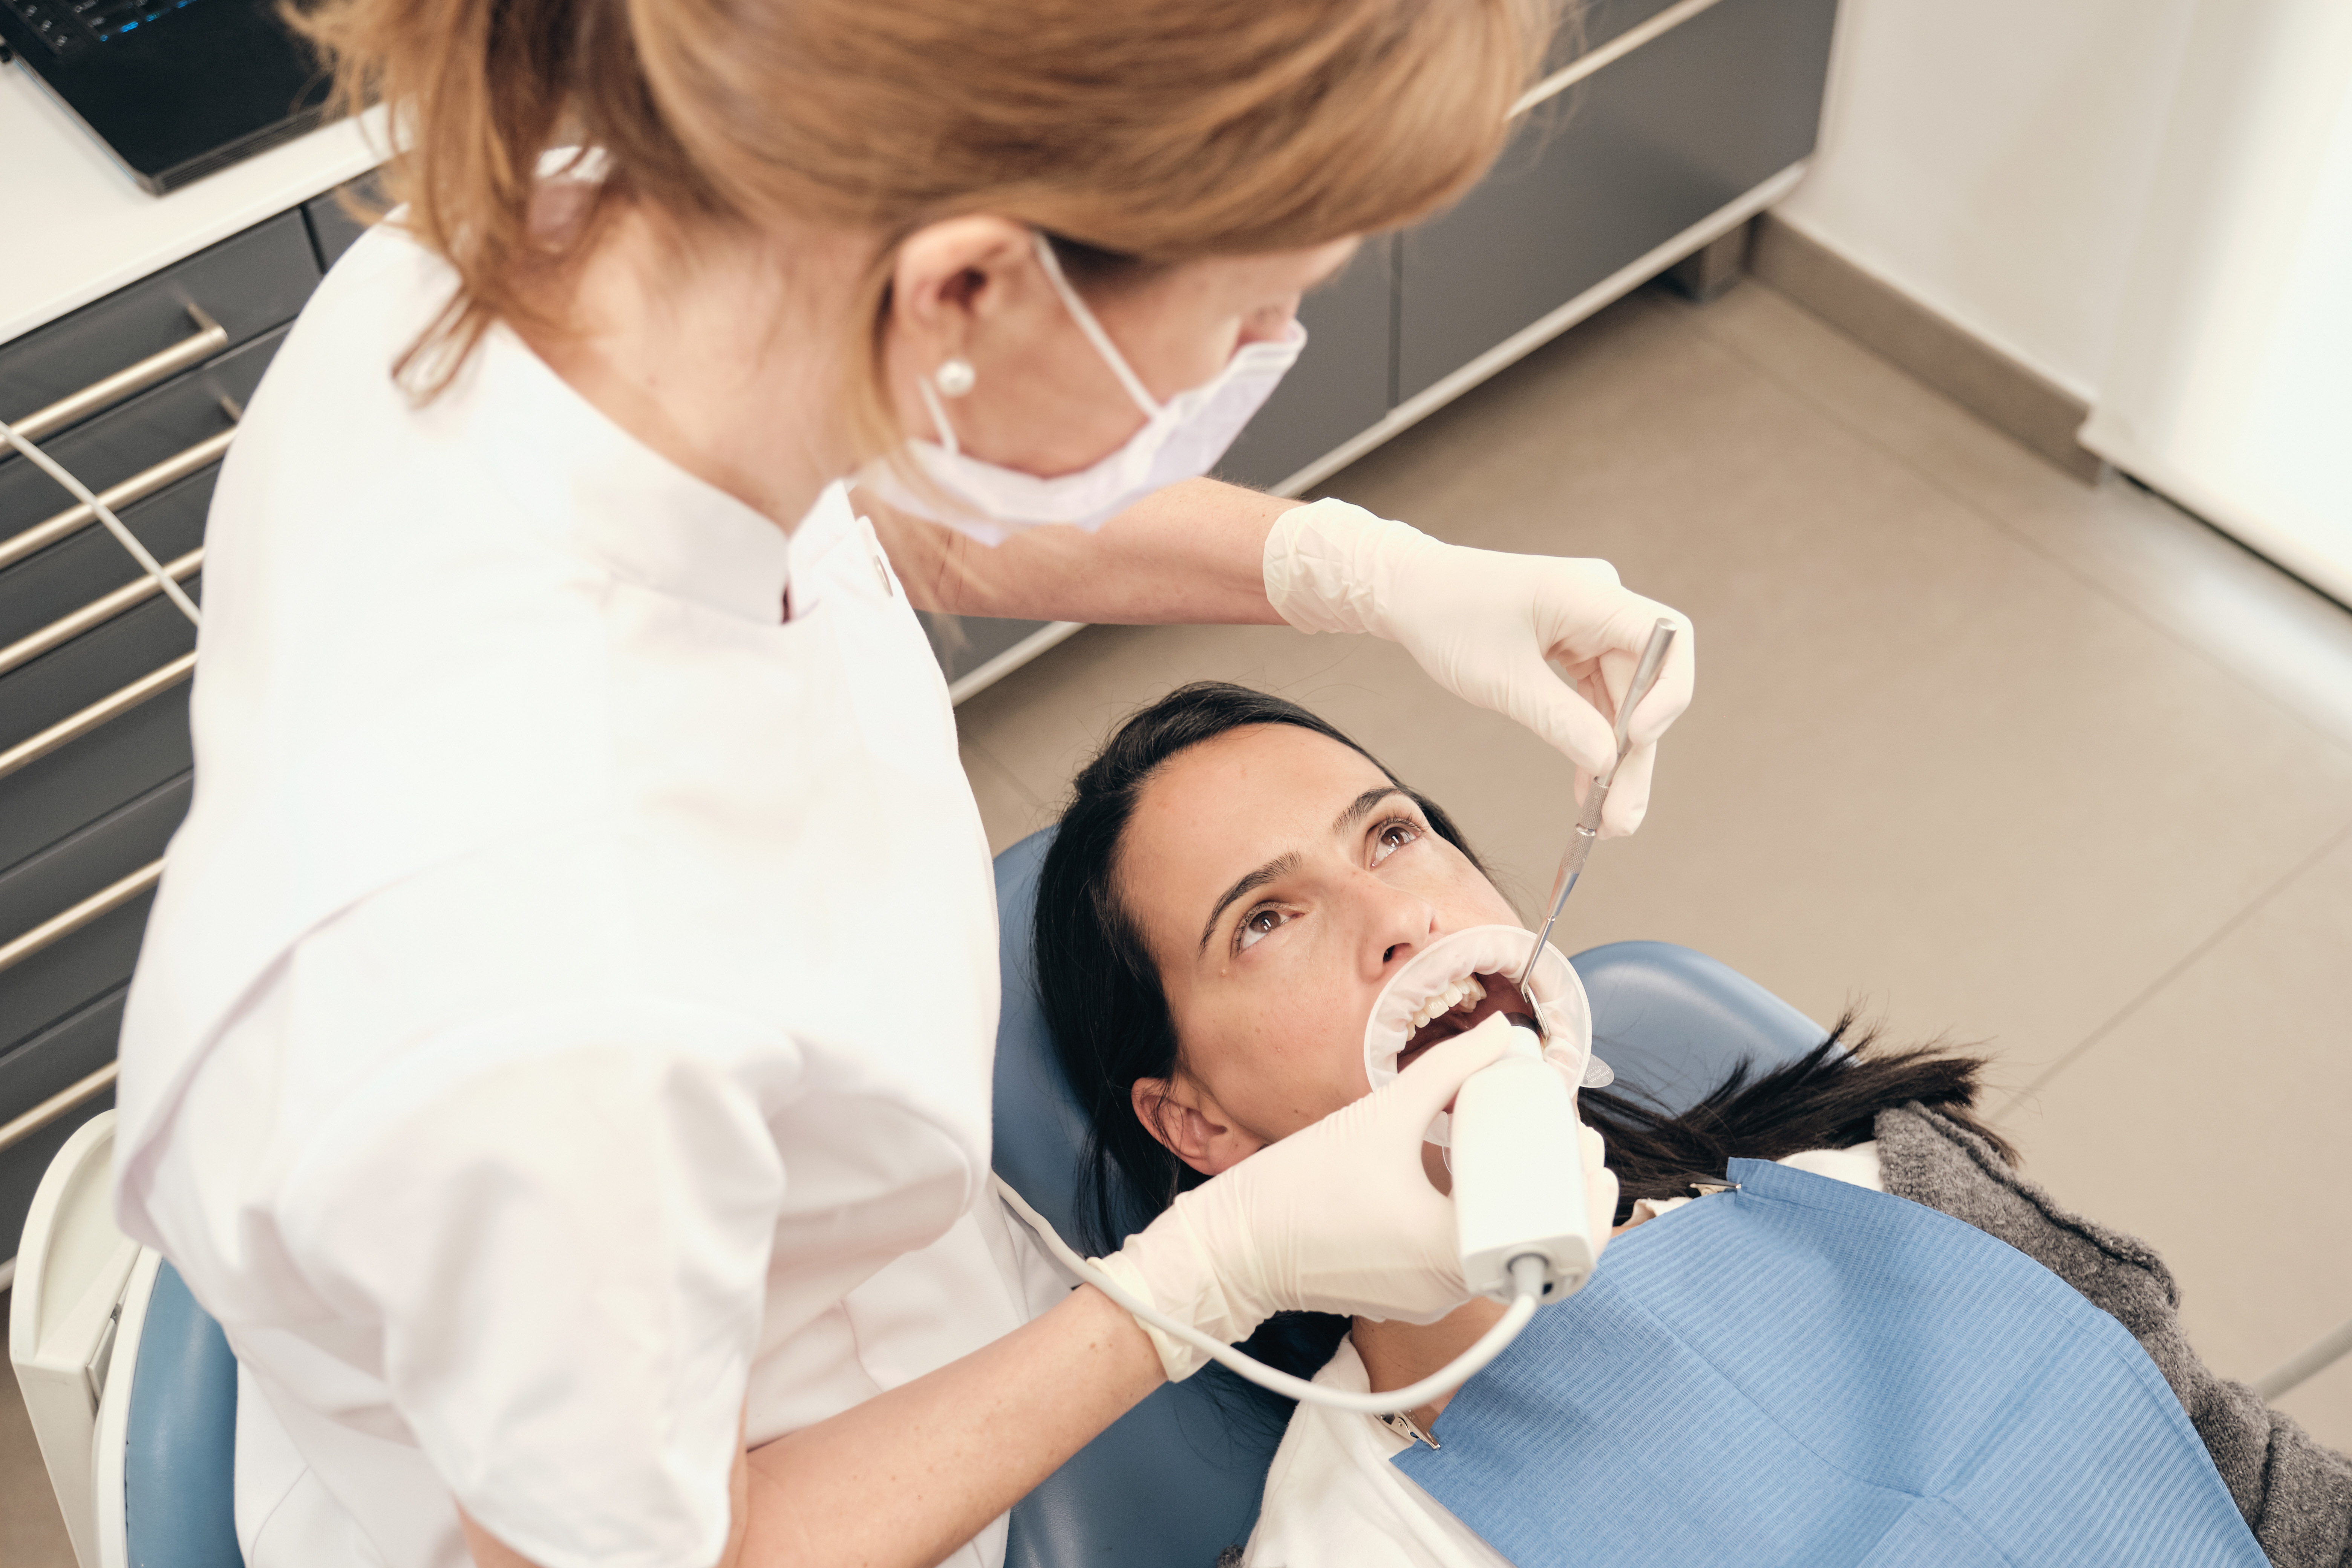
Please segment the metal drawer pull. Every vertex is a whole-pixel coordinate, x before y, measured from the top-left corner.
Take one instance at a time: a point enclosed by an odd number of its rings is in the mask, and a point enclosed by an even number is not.
[[[160,590],[154,579],[142,576],[0,649],[0,676],[156,595]],[[163,569],[173,581],[184,581],[200,569],[205,551],[200,547],[168,563]]]
[[[13,423],[17,432],[28,440],[36,440],[128,395],[212,357],[226,347],[230,338],[225,328],[192,302],[184,308],[199,330],[183,342],[138,362]]]
[[[1512,107],[1511,115],[1517,116],[1717,4],[1719,0],[1682,0],[1600,47],[1580,55],[1527,90]]]
[[[166,575],[163,567],[109,505],[44,450],[13,426],[0,421],[0,437],[84,505],[89,507],[116,540],[193,625],[201,626],[201,612],[175,581]]]
[[[193,652],[173,660],[85,709],[0,753],[0,779],[10,774],[189,678],[194,668],[196,655]]]
[[[89,897],[0,947],[0,973],[155,887],[163,872],[165,861],[158,859]]]
[[[98,499],[111,510],[122,509],[222,458],[236,433],[234,428],[215,434],[152,467],[98,493]],[[78,504],[0,542],[0,569],[5,567],[97,521],[96,510],[87,504]]]
[[[0,1152],[17,1143],[114,1085],[120,1066],[112,1061],[0,1127]]]

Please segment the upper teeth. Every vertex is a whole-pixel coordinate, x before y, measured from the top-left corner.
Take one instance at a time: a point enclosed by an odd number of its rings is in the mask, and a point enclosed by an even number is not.
[[[1434,1018],[1453,1009],[1467,1012],[1475,1008],[1486,997],[1485,989],[1475,975],[1466,975],[1451,983],[1435,994],[1425,999],[1409,1019],[1409,1029],[1418,1030]]]

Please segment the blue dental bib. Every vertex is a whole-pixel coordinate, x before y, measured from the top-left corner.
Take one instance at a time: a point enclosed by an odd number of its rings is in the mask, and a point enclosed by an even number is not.
[[[1438,1423],[1436,1450],[1417,1445],[1391,1461],[1520,1568],[2009,1568],[2221,1564],[2265,1568],[2267,1563],[2171,1388],[2130,1333],[2058,1277],[2007,1244],[1919,1204],[1774,1164],[1739,1159],[1729,1167],[1738,1190],[1704,1198],[1616,1239],[1581,1294],[1539,1311],[1518,1341],[1458,1392]]]

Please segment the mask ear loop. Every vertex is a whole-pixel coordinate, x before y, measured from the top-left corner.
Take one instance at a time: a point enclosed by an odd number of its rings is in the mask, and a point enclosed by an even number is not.
[[[1032,229],[1033,242],[1047,278],[1073,318],[1148,419],[1158,416],[1162,407],[1136,375],[1108,335],[1067,279],[1049,240],[1042,231]]]
[[[941,447],[950,456],[961,456],[960,445],[943,405],[928,377],[919,376],[916,381],[917,389],[938,432]]]

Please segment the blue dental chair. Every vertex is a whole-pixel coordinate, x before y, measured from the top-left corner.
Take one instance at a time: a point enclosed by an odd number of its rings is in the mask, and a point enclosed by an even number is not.
[[[1212,1568],[1223,1548],[1246,1539],[1278,1435],[1242,1430],[1201,1380],[1160,1389],[1076,1455],[1013,1510],[1007,1568]],[[121,1507],[99,1501],[109,1538],[103,1558],[143,1568],[236,1568],[240,1563],[230,1508],[236,1410],[236,1365],[221,1331],[188,1293],[169,1264],[149,1254],[133,1271],[123,1300],[124,1350],[133,1378],[105,1442],[120,1458],[99,1468],[101,1490],[121,1485]],[[1768,1064],[1789,1059],[1821,1043],[1822,1030],[1790,1006],[1719,963],[1675,944],[1633,941],[1595,948],[1572,959],[1592,1001],[1596,1045],[1621,1084],[1675,1108],[1691,1102],[1743,1055]],[[1077,1237],[1076,1194],[1084,1122],[1065,1085],[1039,1011],[1028,946],[1036,879],[1052,829],[1012,846],[996,861],[1003,1002],[995,1067],[995,1168],[1066,1236]]]
[[[1234,1422],[1204,1379],[1160,1388],[1072,1458],[1013,1510],[1006,1568],[1212,1568],[1224,1549],[1246,1540],[1278,1436]],[[1762,987],[1713,959],[1669,942],[1625,942],[1592,949],[1571,959],[1592,1002],[1596,1051],[1615,1069],[1619,1086],[1677,1109],[1695,1101],[1744,1056],[1768,1066],[1793,1058],[1822,1042],[1823,1029]],[[1030,931],[1038,872],[1053,830],[1045,829],[1006,849],[995,861],[1003,998],[995,1065],[993,1165],[998,1172],[1067,1238],[1078,1237],[1076,1181],[1086,1126],[1059,1069],[1039,1007],[1031,962]]]

